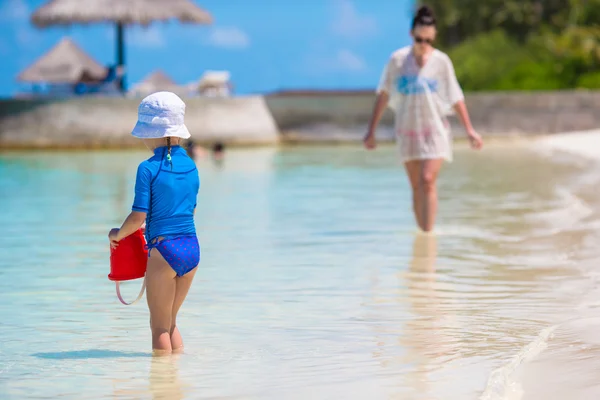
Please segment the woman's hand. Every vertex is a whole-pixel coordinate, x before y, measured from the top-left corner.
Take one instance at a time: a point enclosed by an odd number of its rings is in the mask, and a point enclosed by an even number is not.
[[[481,149],[483,145],[483,141],[481,137],[475,130],[472,129],[467,132],[467,134],[472,148],[477,150]]]
[[[370,150],[375,148],[376,146],[376,141],[374,133],[370,132],[368,132],[364,138],[363,141],[365,147]]]
[[[118,228],[114,228],[109,232],[108,236],[111,248],[115,249],[114,248],[118,247],[118,242],[119,242],[118,238],[118,234],[120,230]]]

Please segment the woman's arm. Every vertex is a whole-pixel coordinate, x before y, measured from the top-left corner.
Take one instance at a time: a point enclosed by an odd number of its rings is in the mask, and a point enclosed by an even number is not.
[[[479,149],[483,146],[483,141],[480,135],[476,132],[471,123],[467,108],[464,100],[460,100],[453,106],[460,119],[463,125],[473,148]]]
[[[457,114],[458,114],[459,118],[467,133],[472,132],[474,132],[474,129],[471,123],[467,108],[465,103],[464,100],[460,100],[453,107]]]
[[[367,149],[372,149],[376,147],[375,132],[388,104],[390,96],[390,92],[392,89],[394,72],[392,58],[390,58],[383,71],[376,91],[377,95],[368,128],[368,132],[364,138],[364,144]]]
[[[389,95],[386,91],[382,91],[377,95],[371,117],[368,129],[368,136],[370,135],[374,136],[378,125],[388,104],[389,99]]]
[[[464,94],[457,79],[452,61],[447,57],[446,68],[446,76],[445,76],[447,87],[447,94],[449,101],[453,104],[453,108],[457,114],[465,130],[473,148],[477,149],[481,148],[483,143],[481,137],[475,130],[472,125],[464,99]]]

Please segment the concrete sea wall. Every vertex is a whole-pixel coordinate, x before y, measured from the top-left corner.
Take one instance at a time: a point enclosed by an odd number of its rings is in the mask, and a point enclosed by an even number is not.
[[[466,102],[473,125],[481,134],[498,136],[548,134],[572,131],[579,131],[600,128],[600,91],[564,91],[560,92],[530,92],[466,93]],[[354,140],[362,137],[365,133],[376,96],[371,92],[364,92],[320,94],[308,93],[283,93],[266,96],[267,104],[278,125],[284,139],[289,141]],[[388,109],[383,117],[379,137],[387,139],[393,138],[393,115]],[[458,137],[465,135],[457,117],[452,117],[450,121],[454,135]]]
[[[29,147],[103,147],[138,146],[142,143],[129,135],[137,120],[137,109],[140,100],[116,97],[88,97],[65,100],[0,100],[0,147],[8,148]],[[186,123],[195,141],[206,143],[221,140],[230,144],[249,145],[274,144],[280,141],[279,130],[262,96],[233,98],[194,98],[186,99]]]
[[[195,140],[205,144],[219,139],[231,145],[270,145],[282,142],[297,142],[308,143],[357,141],[364,135],[373,105],[374,95],[372,91],[352,92],[292,92],[267,95],[229,98],[186,98],[186,122]],[[136,121],[139,99],[89,97],[64,100],[0,100],[0,148],[33,147],[113,147],[141,144],[129,135]],[[559,92],[466,93],[467,103],[473,124],[481,134],[495,136],[549,134],[570,131],[580,131],[600,128],[600,91],[565,91]],[[383,118],[379,138],[385,140],[393,140],[393,116],[388,109]],[[457,119],[452,117],[453,133],[458,137],[464,134]]]

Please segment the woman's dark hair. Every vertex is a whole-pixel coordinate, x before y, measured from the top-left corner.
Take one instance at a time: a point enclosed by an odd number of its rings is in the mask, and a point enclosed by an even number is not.
[[[412,23],[412,27],[413,31],[417,26],[436,26],[436,19],[434,13],[432,9],[425,4],[418,9],[416,14],[413,19]]]

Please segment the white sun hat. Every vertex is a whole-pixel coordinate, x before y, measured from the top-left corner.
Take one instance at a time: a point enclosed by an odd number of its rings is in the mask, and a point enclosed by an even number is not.
[[[132,135],[137,138],[148,139],[171,137],[177,137],[186,139],[191,136],[187,128],[184,123],[185,107],[185,103],[174,93],[165,91],[161,91],[149,95],[142,100],[138,108],[138,121],[132,131]]]

